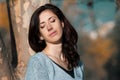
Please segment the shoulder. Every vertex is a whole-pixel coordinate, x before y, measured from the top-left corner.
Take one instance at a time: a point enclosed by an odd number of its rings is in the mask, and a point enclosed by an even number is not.
[[[80,59],[79,63],[79,67],[83,70],[82,71],[84,70],[84,65],[82,61]]]
[[[44,54],[41,52],[39,52],[30,57],[29,64],[33,64],[44,65],[45,63],[46,58]]]
[[[84,65],[82,61],[79,61],[79,65],[75,68],[75,74],[79,80],[81,77],[81,80],[84,80]]]
[[[77,67],[75,68],[82,71],[83,73],[84,71],[84,65],[82,61],[80,60]]]
[[[32,57],[31,55],[30,60],[39,60],[37,61],[42,60],[44,59],[43,53],[41,52],[37,52],[39,53],[35,53]]]
[[[38,53],[34,54],[36,55],[31,56],[30,60],[29,61],[26,73],[25,78],[25,80],[39,80],[41,78],[43,80],[48,80],[48,76],[46,72],[47,72],[46,64],[47,64],[45,60],[47,57],[44,57],[46,56],[42,53],[40,52]]]

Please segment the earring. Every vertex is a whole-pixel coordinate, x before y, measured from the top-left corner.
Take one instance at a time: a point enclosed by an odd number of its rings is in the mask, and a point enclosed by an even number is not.
[[[45,39],[41,36],[40,39],[43,40]]]

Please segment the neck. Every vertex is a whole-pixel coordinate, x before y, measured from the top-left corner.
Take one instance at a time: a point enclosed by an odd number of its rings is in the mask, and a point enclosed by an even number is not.
[[[47,45],[45,49],[43,50],[45,53],[45,54],[53,56],[59,58],[62,56],[62,44],[61,43],[57,44],[51,44],[47,43]]]

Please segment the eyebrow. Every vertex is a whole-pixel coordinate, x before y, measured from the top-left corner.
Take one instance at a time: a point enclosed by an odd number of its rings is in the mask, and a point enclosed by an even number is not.
[[[55,18],[56,17],[52,16],[49,18],[47,19],[50,20],[51,18]],[[42,21],[44,22],[40,22],[40,24],[44,24],[46,22]]]

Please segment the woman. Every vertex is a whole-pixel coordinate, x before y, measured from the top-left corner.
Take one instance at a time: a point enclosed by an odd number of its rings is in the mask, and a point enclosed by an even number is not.
[[[79,56],[76,49],[76,45],[78,37],[78,36],[75,30],[63,14],[59,8],[51,4],[45,4],[37,9],[33,14],[31,18],[29,30],[29,43],[31,47],[31,48],[38,53],[31,57],[29,62],[27,71],[26,73],[25,80],[83,80],[83,65],[81,64]]]

